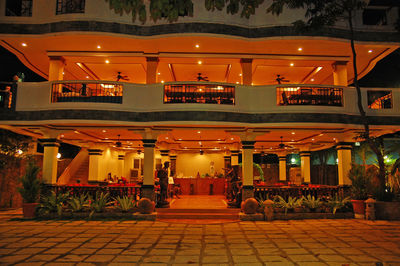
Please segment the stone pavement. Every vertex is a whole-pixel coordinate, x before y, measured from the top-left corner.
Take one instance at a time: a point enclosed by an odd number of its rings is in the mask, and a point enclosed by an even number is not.
[[[140,221],[13,221],[8,219],[13,214],[4,215],[0,216],[0,264],[35,265],[175,265],[193,264],[198,265],[363,265],[400,265],[400,222],[352,220],[315,220],[259,222],[235,222],[219,224],[192,224]]]

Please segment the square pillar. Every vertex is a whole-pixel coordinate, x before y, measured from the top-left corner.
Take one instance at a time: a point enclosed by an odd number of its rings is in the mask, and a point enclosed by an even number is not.
[[[352,146],[349,144],[344,143],[342,144],[338,144],[336,147],[337,151],[338,165],[338,185],[351,185],[351,181],[348,176],[348,174],[351,168],[352,159],[351,154]]]
[[[243,154],[242,167],[243,185],[242,194],[242,198],[243,202],[245,199],[250,198],[254,197],[254,186],[253,181],[254,177],[253,168],[253,155],[254,145],[255,141],[242,141]]]
[[[125,161],[125,155],[121,154],[119,154],[118,157],[118,176],[122,177],[123,175],[124,177]]]
[[[89,159],[89,163],[88,180],[89,184],[91,182],[96,182],[103,181],[105,177],[101,177],[100,174],[100,159],[102,155],[103,150],[99,149],[88,149]]]
[[[59,56],[50,56],[49,59],[49,71],[48,80],[51,81],[59,80],[63,80],[63,74],[65,63],[65,61],[63,57]]]
[[[348,84],[347,66],[347,62],[337,61],[339,62],[335,62],[332,66],[333,69],[333,73],[334,85],[343,86],[347,86]]]
[[[144,155],[143,183],[142,188],[142,197],[148,198],[149,199],[153,201],[155,201],[154,187],[154,182],[155,174],[154,169],[155,147],[156,139],[143,139]]]
[[[231,153],[231,164],[232,166],[239,165],[239,150],[232,150]]]
[[[307,151],[302,151],[301,153],[300,151],[301,163],[301,176],[304,183],[311,183],[311,165],[310,161],[311,156],[311,152]]]
[[[282,182],[286,182],[286,172],[287,174],[286,165],[286,155],[282,156],[279,156],[279,181]]]
[[[43,164],[42,174],[43,182],[46,184],[56,184],[57,182],[57,164],[58,166],[57,156],[59,149],[59,145],[58,140],[54,138],[49,138],[51,139],[41,139],[40,141],[44,147]]]
[[[240,59],[240,62],[242,70],[242,84],[245,85],[252,85],[252,63],[253,59],[247,58],[244,58]]]
[[[157,72],[158,64],[159,60],[158,57],[146,57],[146,63],[147,67],[146,72],[146,84],[152,84],[157,82]]]

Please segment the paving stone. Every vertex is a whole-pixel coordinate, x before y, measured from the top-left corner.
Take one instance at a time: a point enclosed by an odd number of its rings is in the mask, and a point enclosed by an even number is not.
[[[345,262],[350,260],[340,255],[331,255],[321,254],[323,255],[319,255],[318,258],[326,262]]]
[[[96,249],[104,247],[107,244],[105,243],[86,243],[82,245],[81,244],[81,248],[91,248]]]
[[[125,250],[120,254],[125,255],[143,255],[147,253],[147,249],[127,249],[129,250]]]
[[[173,249],[152,249],[149,254],[150,255],[173,255],[175,252],[175,250]]]
[[[31,262],[32,260],[32,262],[39,261],[44,261],[46,262],[51,261],[58,257],[60,255],[54,255],[38,254],[40,255],[36,255],[28,259],[27,261]]]
[[[53,248],[49,249],[43,252],[43,253],[48,254],[65,254],[71,251],[74,248]]]
[[[94,262],[96,263],[109,262],[115,258],[115,256],[113,255],[91,255],[84,261],[87,262]]]
[[[43,248],[25,248],[21,249],[13,253],[13,254],[17,255],[18,254],[34,254],[39,253],[45,249]]]
[[[287,254],[310,254],[310,252],[302,248],[294,248],[290,249],[282,249],[282,251],[283,251]]]
[[[0,248],[0,255],[6,255],[14,252],[18,249],[14,248],[12,249],[6,248]]]
[[[290,258],[290,260],[298,262],[307,262],[318,261],[318,260],[315,256],[311,255],[288,255],[288,258]]]
[[[239,256],[233,255],[232,258],[234,263],[241,264],[246,264],[247,266],[247,263],[259,262],[259,260],[254,255],[244,256]]]
[[[376,257],[380,260],[386,262],[393,262],[400,263],[400,254],[391,255],[387,254],[377,254],[373,256]]]
[[[202,257],[202,263],[213,263],[217,264],[221,263],[225,263],[229,262],[228,256],[220,256],[222,255],[216,256],[209,256],[207,255]]]
[[[57,259],[57,262],[80,262],[87,258],[90,255],[78,255],[68,254],[64,256]]]
[[[182,263],[187,265],[188,264],[198,264],[200,260],[200,256],[192,255],[193,256],[177,255],[174,260],[174,264],[180,264]]]
[[[95,253],[98,254],[108,254],[113,255],[121,253],[124,250],[122,249],[110,249],[102,248],[104,249],[100,249]]]
[[[73,250],[69,253],[73,254],[77,254],[80,255],[85,254],[89,254],[87,255],[93,254],[98,250],[96,249],[80,248],[78,248]]]
[[[281,256],[273,255],[267,255],[269,256],[262,255],[261,257],[260,255],[260,259],[264,262],[268,262],[267,263],[269,266],[269,262],[288,262],[287,258]]]
[[[204,254],[207,255],[226,255],[227,253],[227,249],[225,248],[217,248],[207,249],[208,248],[204,249]]]
[[[133,263],[138,262],[141,258],[141,256],[127,255],[119,255],[114,258],[113,262],[118,262]]]
[[[129,243],[110,243],[105,246],[103,247],[106,248],[125,248],[129,246]]]
[[[146,263],[150,263],[148,262],[155,263],[157,262],[162,263],[168,263],[170,261],[171,257],[172,256],[150,256],[152,257],[147,257],[142,260]]]

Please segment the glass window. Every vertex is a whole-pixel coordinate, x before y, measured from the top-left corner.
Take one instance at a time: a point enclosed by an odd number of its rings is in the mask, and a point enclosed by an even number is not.
[[[32,16],[32,0],[7,0],[6,3],[6,16],[21,16],[28,17]]]
[[[57,0],[56,15],[61,14],[80,13],[84,13],[85,11],[85,0]]]
[[[392,107],[392,92],[390,91],[369,91],[367,92],[368,100],[368,108],[371,109],[391,109]]]

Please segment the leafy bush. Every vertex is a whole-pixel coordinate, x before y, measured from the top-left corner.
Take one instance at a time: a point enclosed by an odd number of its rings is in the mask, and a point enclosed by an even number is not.
[[[100,192],[98,191],[94,200],[91,202],[90,207],[93,213],[94,212],[103,212],[108,204],[109,198],[109,193]]]
[[[323,205],[323,203],[319,198],[315,198],[315,196],[307,195],[307,197],[302,196],[302,203],[303,205],[311,210],[315,210]]]
[[[350,198],[348,197],[343,198],[337,195],[336,193],[335,197],[332,198],[328,200],[327,205],[332,209],[332,213],[335,214],[337,210],[339,210],[345,208],[348,203],[350,203]]]
[[[18,190],[22,197],[25,203],[33,203],[37,202],[39,195],[41,183],[39,179],[38,180],[37,175],[40,169],[33,161],[30,161],[27,166],[25,175],[20,179],[22,185],[23,186],[18,188]]]
[[[349,178],[352,182],[351,191],[353,200],[354,199],[359,200],[363,200],[367,199],[369,194],[371,194],[372,190],[372,177],[371,172],[366,171],[364,166],[360,165],[352,164],[352,166],[349,172],[348,176]]]
[[[116,204],[117,202],[116,208],[123,212],[127,212],[131,210],[135,207],[135,201],[133,198],[133,196],[127,196],[119,197],[119,196],[115,198]]]
[[[302,200],[301,198],[297,199],[299,198],[289,196],[287,201],[282,197],[278,195],[277,198],[276,206],[285,209],[285,214],[287,214],[288,210],[292,211],[294,208],[299,207],[302,205]]]
[[[52,191],[51,194],[43,196],[41,199],[41,202],[39,206],[39,213],[43,214],[46,213],[57,213],[60,217],[61,215],[63,210],[63,206],[69,198],[69,194],[67,193],[58,193],[58,194],[54,191]]]
[[[73,212],[82,212],[85,208],[89,206],[90,199],[89,198],[87,194],[80,194],[82,195],[75,196],[68,200],[68,204],[70,208]]]

